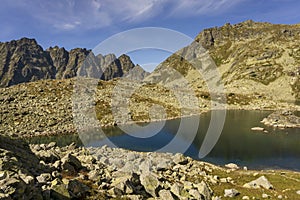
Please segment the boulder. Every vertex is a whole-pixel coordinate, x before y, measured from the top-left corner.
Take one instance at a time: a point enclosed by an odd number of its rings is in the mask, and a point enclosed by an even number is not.
[[[264,128],[260,127],[252,127],[251,130],[256,131],[264,131]]]
[[[44,173],[36,177],[37,181],[40,183],[46,183],[50,181],[51,181],[52,178],[50,173]]]
[[[172,197],[172,193],[168,190],[160,190],[158,194],[159,194],[160,199],[165,200],[175,200],[173,196]]]
[[[203,194],[204,200],[208,200],[211,199],[212,192],[210,191],[212,191],[204,181],[202,181],[202,182],[198,184],[194,184],[194,185],[198,190],[198,191],[202,196]]]
[[[68,153],[68,154],[61,159],[61,165],[62,169],[67,171],[74,172],[78,171],[78,170],[82,169],[82,166],[80,161],[74,156]]]
[[[238,190],[234,189],[225,189],[224,192],[224,197],[234,197],[240,194],[240,192]]]
[[[156,197],[158,196],[157,193],[159,191],[157,191],[160,184],[159,181],[156,176],[153,175],[149,173],[147,174],[141,174],[140,177],[140,181],[141,183],[144,187],[147,193],[149,193],[152,197]]]
[[[243,185],[243,187],[248,188],[254,189],[258,189],[262,187],[262,188],[269,189],[273,189],[273,186],[268,180],[265,176],[262,176],[257,179]]]
[[[226,164],[225,167],[230,168],[228,169],[238,170],[239,168],[237,164],[233,163],[228,163],[230,164]]]

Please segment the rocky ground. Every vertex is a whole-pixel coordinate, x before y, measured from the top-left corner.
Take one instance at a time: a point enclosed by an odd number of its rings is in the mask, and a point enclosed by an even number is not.
[[[72,99],[74,94],[74,79],[68,79],[64,80],[43,80],[35,82],[18,85],[6,88],[0,88],[0,134],[5,135],[27,137],[46,135],[71,134],[76,133],[76,127],[74,123],[72,104]],[[189,108],[189,98],[186,94],[184,101],[188,103],[180,105],[173,91],[158,85],[148,85],[138,88],[131,96],[126,99],[127,93],[136,87],[132,82],[121,81],[122,85],[116,91],[115,86],[120,82],[116,79],[112,81],[99,81],[96,92],[94,87],[95,98],[90,92],[88,98],[92,99],[95,105],[94,109],[96,113],[97,118],[102,126],[112,125],[120,123],[127,123],[129,119],[135,121],[150,121],[149,109],[156,105],[163,107],[166,111],[166,115],[160,115],[160,112],[155,112],[151,117],[152,120],[158,120],[166,117],[171,118],[179,117],[182,115],[197,114],[210,110],[211,104],[209,94],[200,90],[196,90],[196,95],[198,99],[197,110]],[[227,94],[227,103],[226,108],[231,109],[253,109],[270,110],[275,109],[300,110],[299,106],[292,103],[273,101],[269,99],[259,98],[252,96],[245,96],[237,94]],[[112,99],[114,100],[119,112],[112,113]],[[182,113],[181,106],[186,108],[185,113]],[[113,95],[121,96],[123,98],[113,98]],[[92,91],[94,88],[87,88]],[[87,101],[85,98],[81,101]]]
[[[211,164],[191,159],[180,154],[160,153],[153,152],[149,153],[142,153],[104,146],[100,148],[88,148],[72,146],[58,147],[55,143],[30,145],[18,139],[11,139],[7,137],[0,136],[0,199],[160,199],[164,200],[175,199],[258,199],[266,198],[273,199],[300,199],[300,173],[287,171],[249,171],[245,167],[241,168],[231,163],[222,168]]]
[[[276,128],[300,128],[300,117],[295,115],[293,112],[289,111],[277,111],[264,118],[261,122],[264,124],[268,126],[272,126]]]

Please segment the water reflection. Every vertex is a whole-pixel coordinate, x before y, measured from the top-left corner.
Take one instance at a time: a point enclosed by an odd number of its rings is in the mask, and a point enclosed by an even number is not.
[[[217,164],[223,165],[229,162],[234,162],[240,165],[244,165],[255,169],[278,168],[300,170],[300,129],[291,129],[281,130],[269,128],[262,125],[259,121],[271,113],[268,111],[228,111],[224,127],[221,136],[213,149],[203,160]],[[175,153],[179,151],[181,147],[186,145],[189,140],[189,129],[186,127],[184,137],[174,137],[178,129],[180,123],[180,119],[168,121],[161,131],[157,134],[151,137],[146,138],[147,130],[142,137],[136,137],[125,134],[117,127],[110,127],[103,130],[108,137],[109,141],[114,143],[116,146],[139,151],[157,151],[175,139],[175,144],[167,151]],[[200,115],[200,119],[199,128],[196,136],[189,148],[185,154],[198,160],[198,154],[204,138],[206,134],[211,117],[211,112]],[[107,142],[90,136],[88,143],[89,146],[101,146]],[[250,131],[253,126],[260,126],[266,128],[269,133]],[[190,123],[193,123],[193,117],[189,118]],[[62,136],[56,139],[62,140]]]

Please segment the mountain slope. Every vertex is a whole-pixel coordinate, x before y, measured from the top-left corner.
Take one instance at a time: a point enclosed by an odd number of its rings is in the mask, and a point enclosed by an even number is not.
[[[278,101],[291,102],[299,102],[300,98],[300,24],[292,25],[282,25],[266,23],[260,23],[249,20],[235,25],[226,24],[221,27],[217,27],[203,30],[195,39],[195,42],[199,42],[208,52],[218,68],[220,74],[228,94],[231,93],[231,97],[238,95],[252,99],[259,98]],[[192,84],[196,91],[200,91],[204,92],[208,90],[204,80],[205,74],[199,74],[191,64],[181,56],[174,54],[168,58],[161,64],[157,68],[147,80],[152,80],[156,77],[161,75],[163,71],[170,67],[176,70],[186,79]],[[197,57],[197,52],[189,52],[190,56]]]
[[[84,48],[76,48],[68,51],[63,48],[56,47],[51,47],[44,51],[43,49],[34,39],[22,38],[23,39],[2,43],[0,41],[0,87],[5,87],[22,83],[35,81],[43,79],[63,79],[75,77],[78,70],[89,55],[89,62],[93,63],[94,68],[103,73],[101,79],[105,80],[109,80],[113,78],[120,77],[127,73],[135,67],[129,56],[125,55],[121,55],[118,59],[114,54],[104,55],[106,56],[100,55],[95,56],[91,51]],[[107,66],[103,72],[102,71],[103,66]]]

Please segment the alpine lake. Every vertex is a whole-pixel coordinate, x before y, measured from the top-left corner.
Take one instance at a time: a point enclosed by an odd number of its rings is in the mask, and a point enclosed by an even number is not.
[[[218,165],[224,165],[228,163],[235,163],[242,167],[246,165],[248,169],[253,169],[257,170],[264,169],[283,169],[300,171],[300,129],[281,129],[264,126],[260,121],[265,117],[269,115],[272,111],[246,110],[227,110],[225,121],[221,134],[215,145],[208,155],[200,159]],[[29,143],[47,143],[53,141],[62,146],[75,142],[79,145],[98,147],[105,145],[107,141],[114,144],[115,146],[136,151],[142,151],[146,152],[153,151],[159,151],[165,146],[171,142],[175,145],[166,151],[173,153],[182,153],[195,159],[199,159],[199,150],[207,133],[211,119],[211,111],[197,116],[199,120],[194,117],[188,117],[189,122],[194,126],[198,124],[198,128],[196,133],[190,133],[188,126],[184,129],[185,135],[193,134],[193,140],[185,152],[182,152],[176,148],[181,146],[187,142],[185,138],[176,136],[179,127],[182,119],[167,120],[158,133],[148,137],[146,133],[152,130],[148,130],[141,135],[137,134],[135,135],[127,134],[117,126],[103,128],[106,137],[89,137],[89,140],[83,144],[78,135],[49,136],[37,137],[29,139]],[[267,131],[254,131],[250,129],[257,126],[262,127]],[[212,126],[219,122],[211,122]],[[295,115],[299,115],[298,111]],[[147,124],[139,124],[146,126]]]

